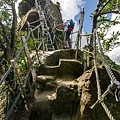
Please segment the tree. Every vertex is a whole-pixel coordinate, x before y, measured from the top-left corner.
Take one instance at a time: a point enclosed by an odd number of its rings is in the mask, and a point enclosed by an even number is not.
[[[110,44],[114,42],[115,44],[113,45],[119,44],[119,42],[117,41],[120,34],[120,32],[119,31],[115,33],[113,31],[112,37],[106,40],[105,41],[105,37],[107,33],[107,32],[111,26],[113,26],[119,23],[120,23],[118,20],[119,20],[120,10],[120,2],[119,0],[115,1],[117,0],[99,0],[96,8],[94,12],[91,17],[92,17],[93,21],[92,26],[92,33],[93,33],[95,29],[99,29],[100,30],[99,35],[102,40],[103,40],[103,45],[105,49],[106,47],[106,50],[109,50],[113,44]],[[91,36],[90,40],[90,44],[89,49],[92,53],[93,49],[93,36]],[[116,14],[116,16],[112,21],[111,17],[112,14]],[[92,58],[90,58],[90,67],[92,67],[91,62]]]
[[[0,40],[0,45],[1,51],[4,53],[0,56],[3,60],[4,59],[9,62],[14,54],[14,48],[16,37],[16,30],[17,20],[17,16],[15,8],[15,2],[17,1],[13,0],[6,0],[4,1],[0,1],[0,9],[1,7],[0,12],[1,10],[0,15],[0,33],[1,31]]]
[[[119,23],[118,18],[118,16],[115,16],[117,17],[113,20],[111,20],[111,16],[109,16],[113,13],[117,15],[118,15],[120,14],[119,9],[120,11],[120,1],[118,0],[116,3],[116,0],[99,0],[97,6],[97,7],[92,16],[93,18],[92,33],[94,32],[94,29],[102,28],[109,29],[111,26],[112,25],[118,24]],[[90,43],[93,44],[93,40],[91,37]]]

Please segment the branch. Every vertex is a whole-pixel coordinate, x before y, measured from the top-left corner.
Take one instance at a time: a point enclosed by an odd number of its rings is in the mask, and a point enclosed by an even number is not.
[[[15,8],[15,4],[13,2],[12,4],[12,8],[13,18],[12,25],[11,38],[11,48],[13,51],[15,42],[16,36],[16,32],[17,20],[17,16]]]
[[[99,13],[99,15],[102,15],[111,13],[120,14],[120,11],[109,11],[107,12]]]
[[[99,10],[101,6],[104,2],[104,0],[101,1],[100,0],[95,11],[94,12],[93,22],[92,31],[93,32],[96,27],[97,21],[99,14],[101,11],[99,11]],[[108,1],[103,7],[105,7],[109,1],[109,0]],[[91,37],[91,39],[92,39],[92,38]]]
[[[5,3],[10,6],[11,5],[10,1],[8,1],[6,0]]]
[[[108,19],[101,19],[97,20],[97,22],[106,21],[106,22],[110,22],[116,24],[120,24],[120,22],[118,21],[112,21]]]
[[[103,6],[101,9],[102,10],[98,10],[100,11],[96,14],[99,15],[104,8],[111,0],[108,0]]]
[[[104,4],[104,0],[100,0],[102,1],[99,1],[98,6],[100,6],[103,2]]]

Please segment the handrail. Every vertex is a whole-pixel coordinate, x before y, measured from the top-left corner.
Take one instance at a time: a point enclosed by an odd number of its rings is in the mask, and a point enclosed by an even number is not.
[[[4,81],[11,71],[11,70],[13,66],[12,64],[11,64],[6,72],[2,77],[0,81],[0,85],[1,85],[3,81]],[[25,44],[23,44],[20,50],[16,56],[13,60],[13,62],[16,62],[22,52],[23,48],[24,50]],[[27,36],[25,43],[27,42],[30,35],[30,31],[28,34],[28,38]]]
[[[96,77],[98,92],[98,100],[91,106],[90,107],[92,110],[98,102],[99,103],[100,103],[104,109],[110,120],[115,120],[110,111],[105,104],[103,100],[104,100],[104,97],[110,93],[112,88],[115,86],[120,85],[120,83],[119,81],[116,80],[116,79],[112,72],[110,68],[108,67],[107,62],[104,56],[103,50],[101,45],[96,29],[95,31],[94,38],[96,35],[98,42],[99,48],[101,53],[104,64],[108,74],[111,80],[111,84],[110,84],[105,92],[101,95],[101,90],[99,80],[98,71],[97,73],[96,59],[95,60],[96,55],[94,53],[94,61],[95,69]],[[95,50],[96,48],[96,39],[95,41]],[[119,84],[118,84],[117,85],[115,81],[117,81],[117,82],[118,83],[119,82]]]

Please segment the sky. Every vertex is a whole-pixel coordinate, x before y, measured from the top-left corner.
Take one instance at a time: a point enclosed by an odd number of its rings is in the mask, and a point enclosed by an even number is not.
[[[91,16],[91,12],[92,14],[96,8],[97,4],[97,0],[86,0],[85,7],[84,5],[85,11],[85,15],[84,22],[83,26],[84,32],[91,32],[92,26],[92,20],[90,16]]]

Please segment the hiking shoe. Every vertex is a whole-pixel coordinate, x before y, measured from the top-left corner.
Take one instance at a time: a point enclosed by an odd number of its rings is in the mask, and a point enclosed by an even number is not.
[[[67,45],[67,49],[70,49],[69,45],[68,47]]]
[[[120,100],[120,89],[117,88],[115,91],[115,98],[117,102]]]
[[[67,47],[68,46],[64,45],[64,49],[67,49]]]

